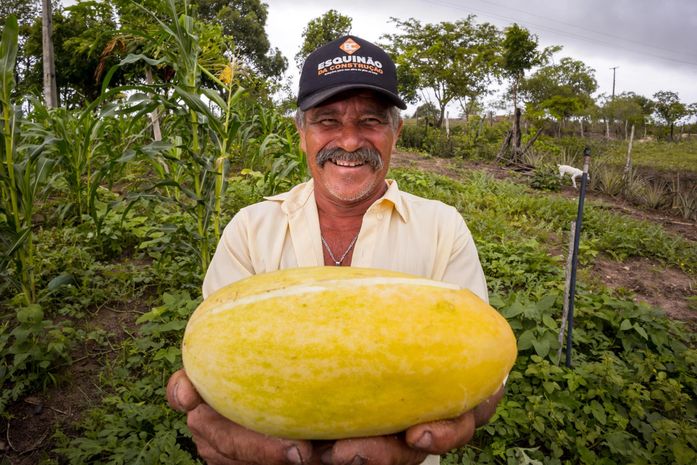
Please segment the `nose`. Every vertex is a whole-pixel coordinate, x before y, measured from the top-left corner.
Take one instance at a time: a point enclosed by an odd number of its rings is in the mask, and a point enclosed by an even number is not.
[[[352,152],[364,146],[365,139],[359,126],[359,125],[351,123],[346,123],[342,125],[337,141],[337,146],[348,152]]]

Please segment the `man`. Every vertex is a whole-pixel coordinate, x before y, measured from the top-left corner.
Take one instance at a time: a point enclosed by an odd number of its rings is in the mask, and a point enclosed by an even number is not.
[[[384,179],[402,126],[398,108],[407,108],[398,95],[395,65],[385,52],[375,45],[356,37],[345,36],[317,49],[307,58],[301,75],[296,122],[313,179],[266,201],[242,209],[226,227],[203,283],[204,298],[225,285],[254,274],[301,266],[355,266],[389,269],[454,283],[470,289],[482,298],[487,299],[486,283],[472,238],[462,218],[453,207],[401,192],[395,182]],[[188,424],[201,456],[211,465],[240,464],[437,464],[439,455],[470,441],[476,427],[490,419],[502,394],[502,390],[473,410],[454,419],[417,425],[398,435],[330,441],[295,441],[267,437],[248,430],[220,416],[201,400],[182,370],[172,376],[168,384],[167,394],[171,407],[188,413]]]

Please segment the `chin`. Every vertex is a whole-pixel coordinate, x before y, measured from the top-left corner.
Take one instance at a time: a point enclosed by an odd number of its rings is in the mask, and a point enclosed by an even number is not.
[[[377,183],[371,183],[363,188],[356,189],[353,185],[351,189],[340,188],[342,186],[330,186],[329,191],[332,196],[343,202],[357,202],[371,197],[374,193],[376,189]]]

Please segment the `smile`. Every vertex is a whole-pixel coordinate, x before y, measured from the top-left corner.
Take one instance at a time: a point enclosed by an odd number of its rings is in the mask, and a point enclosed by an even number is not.
[[[333,163],[338,166],[347,167],[356,167],[361,166],[365,164],[365,162],[361,161],[355,161],[339,159],[331,159],[330,161]]]

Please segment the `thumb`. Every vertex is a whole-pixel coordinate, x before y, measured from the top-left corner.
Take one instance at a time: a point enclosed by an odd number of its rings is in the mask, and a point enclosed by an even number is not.
[[[185,413],[195,409],[203,401],[183,369],[180,369],[171,376],[168,382],[166,391],[167,401],[172,408],[180,412]]]

